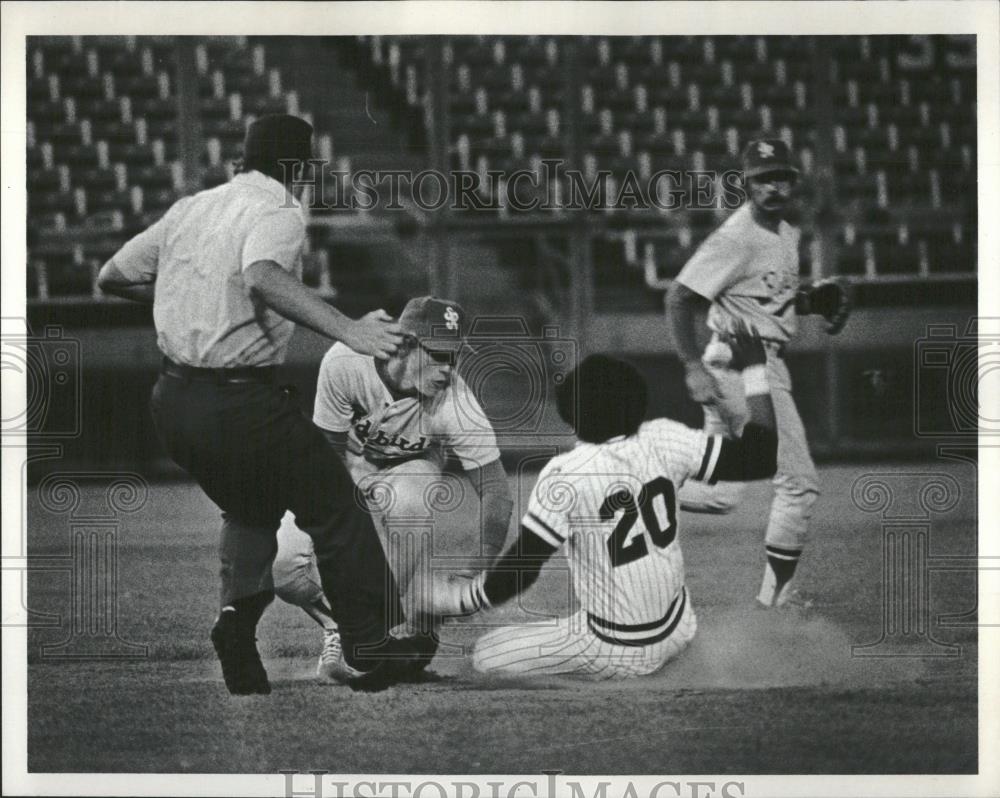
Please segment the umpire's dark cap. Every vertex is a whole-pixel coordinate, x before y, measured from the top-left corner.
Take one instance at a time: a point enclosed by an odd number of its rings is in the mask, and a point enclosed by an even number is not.
[[[463,347],[466,333],[467,317],[463,308],[457,302],[432,296],[423,296],[412,299],[407,303],[398,319],[399,325],[403,332],[412,336],[434,350],[458,351]]]
[[[782,139],[762,139],[749,141],[742,154],[743,171],[746,178],[755,178],[765,174],[786,175],[793,179],[798,175],[799,171],[793,164],[791,154],[788,146]]]
[[[244,142],[244,161],[250,163],[276,164],[284,160],[295,160],[306,161],[312,158],[311,140],[314,128],[305,120],[299,117],[284,114],[262,116],[248,126]]]

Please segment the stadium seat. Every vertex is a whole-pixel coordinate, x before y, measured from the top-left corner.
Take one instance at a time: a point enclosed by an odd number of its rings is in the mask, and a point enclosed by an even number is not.
[[[879,220],[884,230],[861,228],[838,249],[845,274],[925,274],[974,254],[976,198],[975,62],[968,37],[834,36],[826,40],[833,57],[834,179],[836,223]],[[788,36],[592,36],[572,39],[581,67],[581,90],[576,129],[591,167],[609,169],[620,182],[629,171],[646,176],[659,169],[734,169],[735,155],[750,137],[764,134],[785,137],[799,156],[804,173],[799,189],[807,208],[814,185],[808,176],[823,151],[815,139],[812,38]],[[63,224],[74,230],[105,213],[122,215],[120,238],[163,211],[185,187],[178,159],[175,46],[171,37],[31,37],[27,57],[29,214],[48,232]],[[537,169],[541,158],[565,157],[564,123],[568,39],[561,37],[450,36],[444,55],[451,86],[451,159],[458,168]],[[203,135],[215,142],[213,153],[204,152],[207,186],[229,179],[249,117],[298,109],[299,99],[295,70],[282,75],[280,54],[265,37],[252,39],[200,38],[196,45]],[[330,44],[331,57],[357,71],[359,82],[414,145],[424,126],[420,99],[427,87],[425,42],[407,37],[369,36]],[[657,269],[689,252],[719,220],[713,212],[689,215],[672,211],[661,218],[672,238],[651,242]],[[623,258],[619,241],[610,272],[601,274],[618,287],[638,288],[643,252]],[[920,215],[929,211],[964,224],[958,241],[949,230],[918,235]],[[52,271],[31,249],[34,275]],[[57,277],[66,270],[66,252],[54,256]],[[611,213],[606,218],[611,228],[626,223]],[[330,121],[318,113],[317,133]]]

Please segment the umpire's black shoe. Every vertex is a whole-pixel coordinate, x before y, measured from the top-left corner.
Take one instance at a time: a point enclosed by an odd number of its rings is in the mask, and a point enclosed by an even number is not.
[[[235,611],[222,611],[211,632],[211,640],[221,664],[225,683],[229,692],[234,695],[268,694],[272,691],[257,648],[253,629],[244,627]]]
[[[344,656],[345,674],[341,680],[355,691],[366,692],[379,692],[394,684],[413,680],[414,673],[420,671],[429,662],[425,642],[415,638],[390,638],[377,647],[377,653],[366,652],[364,658],[353,665],[349,664]]]

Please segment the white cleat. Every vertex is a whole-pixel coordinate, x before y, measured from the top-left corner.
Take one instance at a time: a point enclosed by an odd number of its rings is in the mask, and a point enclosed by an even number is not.
[[[810,610],[816,602],[789,584],[785,584],[778,592],[764,588],[757,598],[758,607],[769,609],[797,609],[803,611]]]
[[[758,606],[765,608],[798,607],[802,609],[808,609],[812,602],[807,605],[794,586],[795,582],[794,577],[779,582],[772,566],[769,562],[765,567],[762,583],[757,598]]]
[[[363,676],[363,672],[357,670],[347,664],[343,657],[340,635],[338,630],[334,629],[324,630],[324,645],[317,664],[316,673],[317,680],[326,683],[344,683]]]
[[[798,609],[803,611],[811,609],[814,605],[814,600],[808,597],[799,590],[795,588],[786,588],[779,596],[774,606],[778,608]]]

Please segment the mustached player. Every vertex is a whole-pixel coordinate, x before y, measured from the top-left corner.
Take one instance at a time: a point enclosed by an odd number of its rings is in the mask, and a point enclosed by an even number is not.
[[[838,284],[828,281],[801,288],[799,274],[799,231],[783,220],[797,177],[787,145],[781,140],[750,141],[742,156],[750,200],[704,241],[672,284],[667,296],[667,316],[679,355],[684,362],[689,393],[705,407],[705,430],[710,433],[737,433],[746,416],[740,392],[731,390],[726,370],[730,352],[719,337],[735,324],[748,324],[761,333],[767,350],[767,367],[780,440],[777,474],[773,480],[775,492],[765,537],[767,561],[757,601],[765,607],[780,606],[796,596],[791,581],[806,540],[811,511],[820,489],[804,429],[791,392],[791,380],[783,357],[786,345],[797,329],[797,315],[813,313],[825,316],[830,334],[838,333],[848,318],[849,308],[846,294]],[[680,496],[683,509],[705,512],[730,512],[741,499],[742,485],[722,482],[715,486],[690,484]],[[706,311],[713,338],[703,353],[697,342],[697,318]]]
[[[559,549],[566,552],[581,610],[559,620],[503,627],[486,634],[476,642],[472,661],[476,670],[520,675],[578,673],[605,680],[651,674],[685,649],[697,630],[695,614],[685,583],[676,495],[686,480],[761,479],[774,474],[777,446],[772,405],[767,386],[763,343],[744,332],[731,344],[735,365],[748,364],[743,374],[750,416],[739,439],[723,439],[663,418],[643,423],[648,389],[642,377],[629,364],[601,355],[587,357],[556,390],[560,416],[575,427],[579,443],[572,451],[553,458],[543,469],[532,492],[518,538],[492,567],[472,579],[435,577],[431,587],[434,609],[445,614],[464,614],[502,604],[534,583],[543,564]]]
[[[404,335],[403,346],[385,362],[335,344],[326,354],[320,367],[313,421],[345,460],[359,491],[365,496],[402,597],[404,615],[412,620],[421,610],[418,593],[409,590],[414,574],[428,568],[431,553],[484,558],[490,563],[504,546],[513,504],[492,428],[475,396],[454,369],[464,343],[465,313],[457,303],[432,297],[411,299],[397,321]],[[310,538],[286,516],[278,535],[278,553],[273,569],[276,596],[301,607],[324,628],[324,644],[316,671],[321,680],[346,681],[351,675],[341,656],[339,635],[322,592]],[[455,530],[434,521],[440,495],[457,489],[441,475],[448,454],[460,461],[465,478],[479,496],[482,525],[474,540],[456,538]],[[433,655],[437,640],[432,628],[425,665]],[[419,631],[411,624],[407,635]]]

